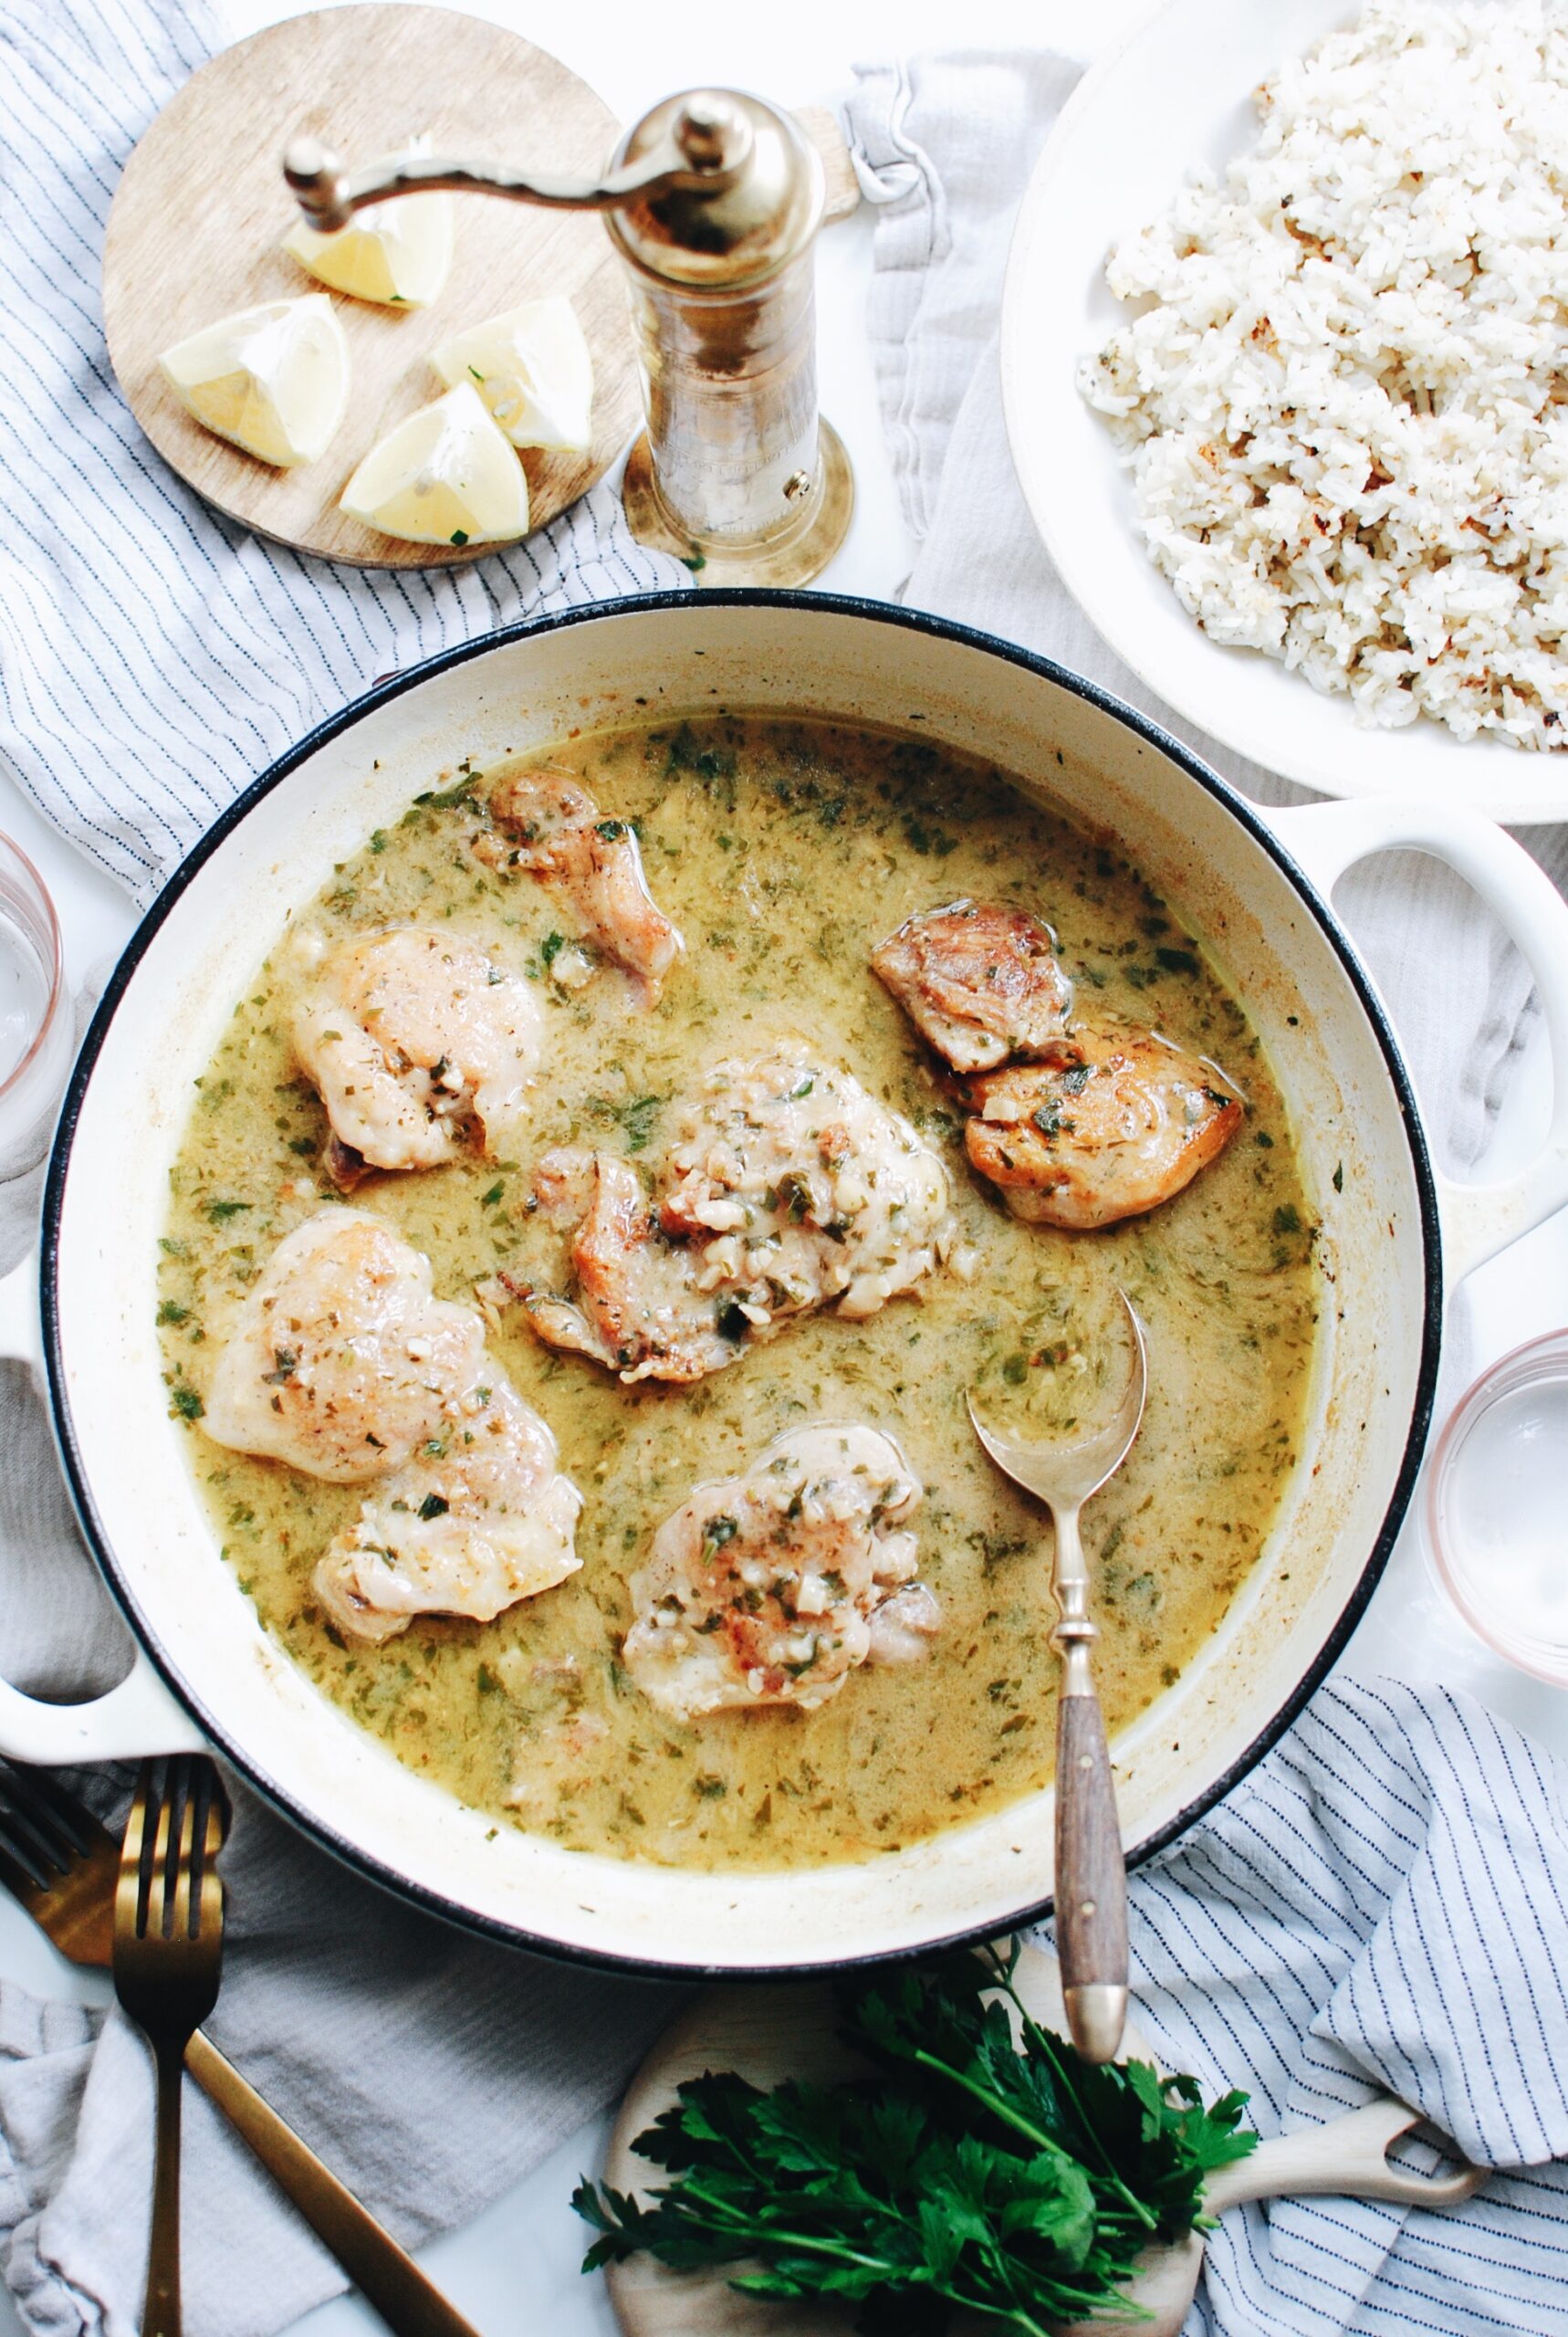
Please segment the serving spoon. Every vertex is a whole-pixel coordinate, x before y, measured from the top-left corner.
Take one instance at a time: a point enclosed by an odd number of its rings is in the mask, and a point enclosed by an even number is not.
[[[969,1392],[967,1411],[980,1443],[997,1467],[1050,1508],[1054,1525],[1053,1592],[1059,1617],[1051,1637],[1062,1660],[1056,1747],[1055,1858],[1056,1939],[1069,2033],[1082,2056],[1095,2064],[1114,2059],[1121,2040],[1128,2000],[1128,1954],[1124,1862],[1104,1723],[1088,1655],[1099,1630],[1088,1614],[1089,1576],[1079,1530],[1081,1508],[1120,1467],[1138,1432],[1145,1403],[1147,1371],[1145,1328],[1124,1292],[1118,1292],[1132,1336],[1131,1368],[1114,1414],[1079,1441],[1021,1438],[986,1420]]]

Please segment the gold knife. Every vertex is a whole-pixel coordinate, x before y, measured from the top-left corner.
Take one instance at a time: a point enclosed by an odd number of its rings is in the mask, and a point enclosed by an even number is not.
[[[234,2127],[396,2337],[478,2337],[472,2325],[444,2299],[396,2241],[198,2028],[186,2049],[185,2067]],[[85,1807],[43,1773],[0,1763],[0,1880],[67,1957],[78,1965],[108,1969],[112,1960],[114,1898],[120,1848]]]

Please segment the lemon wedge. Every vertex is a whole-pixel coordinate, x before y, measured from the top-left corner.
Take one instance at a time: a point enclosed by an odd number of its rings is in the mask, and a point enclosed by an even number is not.
[[[592,360],[571,301],[557,296],[528,302],[448,339],[433,352],[432,364],[449,387],[471,379],[492,415],[516,446],[586,453],[591,445]]]
[[[344,229],[323,235],[299,220],[283,240],[282,248],[321,281],[341,292],[374,303],[411,307],[427,306],[438,297],[446,280],[454,251],[454,213],[451,194],[440,192],[396,196],[361,208]],[[401,152],[416,154],[429,152],[430,139],[423,135]]]
[[[165,381],[198,422],[267,464],[288,468],[312,462],[324,451],[342,419],[349,391],[350,363],[346,340],[330,301],[322,294],[252,307],[221,320],[165,351],[158,361]]]
[[[528,532],[528,498],[526,477],[512,448],[483,404],[472,382],[466,382],[398,424],[361,463],[341,496],[340,507],[347,514],[386,534],[412,542],[457,545],[513,540]]]

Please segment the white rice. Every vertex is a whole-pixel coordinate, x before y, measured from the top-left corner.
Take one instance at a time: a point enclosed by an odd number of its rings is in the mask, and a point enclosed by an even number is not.
[[[1080,371],[1081,391],[1104,414],[1133,473],[1140,533],[1185,607],[1215,639],[1278,656],[1323,691],[1349,691],[1358,722],[1394,728],[1426,712],[1468,740],[1484,730],[1536,749],[1568,742],[1568,0],[1437,5],[1434,0],[1371,0],[1355,29],[1333,35],[1256,93],[1263,130],[1251,152],[1182,189],[1169,215],[1113,252],[1106,274],[1118,298],[1145,303]]]

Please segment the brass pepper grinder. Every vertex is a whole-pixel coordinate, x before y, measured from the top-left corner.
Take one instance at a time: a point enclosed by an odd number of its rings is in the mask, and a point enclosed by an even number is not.
[[[414,154],[353,174],[312,138],[295,139],[285,156],[284,173],[309,225],[332,233],[363,204],[432,189],[482,192],[552,207],[600,210],[628,272],[648,424],[626,464],[623,500],[637,540],[683,559],[702,583],[799,585],[819,573],[844,539],[853,503],[852,472],[841,441],[817,412],[812,245],[824,211],[822,161],[790,116],[762,100],[735,91],[698,90],[665,100],[624,136],[601,182],[560,181],[538,173]]]

